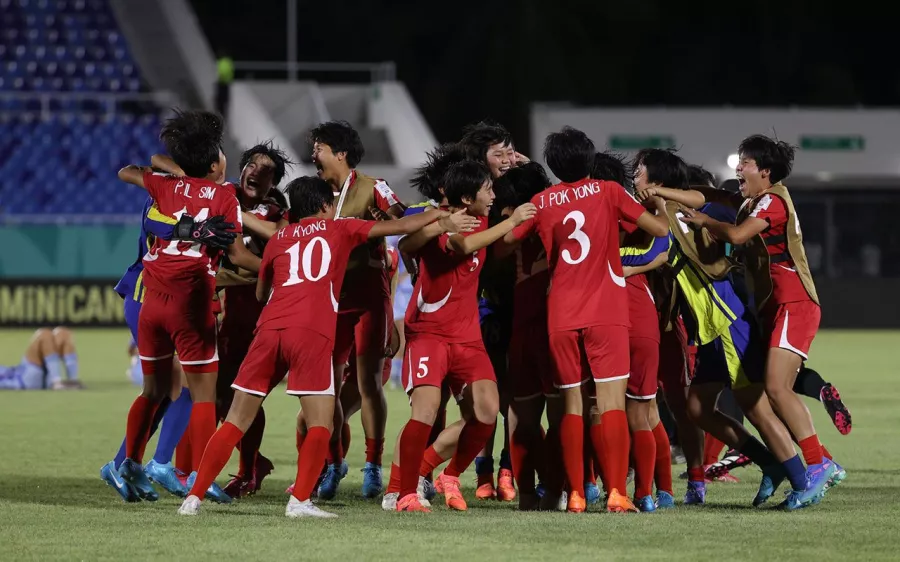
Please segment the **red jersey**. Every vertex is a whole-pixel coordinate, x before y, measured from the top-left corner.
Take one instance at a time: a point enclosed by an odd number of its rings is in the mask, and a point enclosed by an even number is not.
[[[626,277],[626,290],[628,297],[629,318],[631,326],[629,333],[630,337],[639,337],[652,339],[658,343],[660,341],[659,320],[654,298],[648,284],[645,274],[639,274]]]
[[[330,220],[311,217],[286,226],[273,236],[265,248],[259,278],[271,281],[272,291],[257,324],[257,330],[302,327],[317,332],[333,341],[335,336],[339,294],[351,251],[366,241],[375,222],[356,219]]]
[[[757,200],[749,216],[765,220],[770,224],[761,234],[764,241],[780,235],[783,242],[766,246],[770,256],[779,255],[787,252],[786,231],[788,220],[786,205],[782,198],[773,194],[765,194]],[[771,302],[779,304],[811,300],[796,271],[793,259],[777,263],[771,263],[770,271],[773,287]],[[795,224],[799,227],[799,219]]]
[[[418,253],[419,273],[405,316],[405,329],[407,336],[432,335],[447,343],[464,343],[482,340],[478,310],[478,289],[479,275],[486,256],[486,249],[482,248],[473,254],[463,256],[452,251],[448,246],[450,234],[444,233],[421,248]],[[465,236],[486,230],[488,221],[486,217],[479,217],[479,226],[471,233],[461,235]]]
[[[547,315],[547,297],[550,281],[546,252],[539,238],[535,236],[529,236],[517,249],[515,253],[516,263],[516,278],[513,296],[513,323],[534,321],[546,323]]]
[[[224,252],[188,242],[162,240],[157,238],[143,259],[144,268],[143,283],[152,289],[169,295],[178,296],[200,289],[207,291],[211,299],[215,284],[215,276]],[[155,202],[161,214],[179,219],[184,214],[189,214],[198,222],[217,215],[223,215],[226,221],[236,225],[236,232],[242,233],[242,221],[239,205],[233,190],[204,179],[173,176],[146,171],[143,176],[144,186]]]
[[[514,229],[514,235],[518,240],[536,230],[547,252],[551,281],[548,299],[548,329],[550,333],[603,325],[629,326],[627,301],[619,251],[619,220],[635,222],[646,210],[616,182],[585,179],[577,182],[554,185],[533,197],[531,202],[538,208],[536,217]]]

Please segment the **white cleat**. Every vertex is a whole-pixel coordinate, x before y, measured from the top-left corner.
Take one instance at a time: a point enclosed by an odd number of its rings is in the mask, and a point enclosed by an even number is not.
[[[309,499],[302,502],[291,496],[287,505],[285,513],[285,517],[297,518],[306,517],[329,518],[337,518],[337,514],[327,512],[322,510],[313,504]]]
[[[566,491],[563,491],[559,499],[557,506],[557,511],[566,512],[568,507],[568,495]]]
[[[426,499],[424,490],[426,478],[420,475],[417,488],[417,495],[421,505],[426,508],[431,508],[430,501]]]
[[[199,513],[201,505],[201,499],[193,495],[189,495],[183,502],[178,510],[178,514],[183,515],[189,515],[193,516]]]
[[[383,497],[382,501],[381,506],[383,510],[391,512],[396,511],[396,506],[398,502],[399,497],[399,493],[395,492],[390,493],[386,493]]]

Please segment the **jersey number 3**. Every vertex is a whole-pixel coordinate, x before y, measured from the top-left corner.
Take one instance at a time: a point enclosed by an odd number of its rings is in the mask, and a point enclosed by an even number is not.
[[[574,222],[574,229],[568,238],[577,242],[579,246],[579,252],[577,257],[573,257],[572,253],[567,249],[562,250],[561,256],[565,262],[572,265],[576,265],[585,260],[590,251],[591,243],[590,239],[582,229],[585,224],[585,217],[582,212],[576,210],[569,213],[563,218],[563,224],[570,222]]]

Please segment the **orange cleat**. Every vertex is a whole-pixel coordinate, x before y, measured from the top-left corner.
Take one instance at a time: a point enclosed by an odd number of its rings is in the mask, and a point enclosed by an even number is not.
[[[413,493],[414,494],[408,494],[402,498],[397,502],[396,509],[399,512],[412,512],[431,513],[431,510],[425,507],[421,504],[417,494]]]
[[[581,513],[585,511],[587,504],[586,500],[580,493],[576,492],[571,492],[568,497],[567,510],[570,513]]]
[[[511,502],[516,498],[516,488],[515,490],[513,475],[511,470],[501,468],[498,474],[498,483],[496,492],[498,501]]]
[[[497,494],[494,483],[493,473],[489,473],[485,474],[481,474],[477,475],[477,487],[475,495],[478,500],[491,500],[496,499]]]
[[[466,511],[468,507],[460,489],[460,482],[458,477],[454,477],[448,476],[441,472],[437,479],[441,484],[445,498],[445,503],[448,508],[459,511]]]
[[[609,494],[607,505],[607,511],[611,513],[622,513],[631,512],[638,513],[639,511],[628,497],[619,493],[617,489],[612,489]]]

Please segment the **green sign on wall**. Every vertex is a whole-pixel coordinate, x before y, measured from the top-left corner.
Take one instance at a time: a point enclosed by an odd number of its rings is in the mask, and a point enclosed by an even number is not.
[[[802,135],[800,138],[800,148],[804,150],[819,151],[861,151],[865,150],[865,137],[858,135]]]

